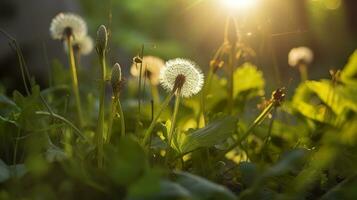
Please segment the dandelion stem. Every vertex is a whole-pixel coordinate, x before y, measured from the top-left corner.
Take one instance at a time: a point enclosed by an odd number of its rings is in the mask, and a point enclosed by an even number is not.
[[[241,144],[242,141],[246,139],[249,134],[260,124],[271,111],[274,107],[274,103],[272,101],[261,113],[254,121],[249,127],[247,131],[232,145],[228,149],[224,151],[224,155],[225,154],[232,150],[237,146]]]
[[[167,96],[161,105],[159,109],[157,114],[156,114],[149,127],[145,133],[143,140],[143,145],[147,145],[146,144],[152,133],[154,127],[156,123],[163,111],[168,105],[175,93],[173,92]]]
[[[301,82],[303,82],[309,79],[308,78],[307,68],[306,64],[299,64],[298,68],[299,68],[300,75],[301,79]]]
[[[100,92],[100,97],[99,102],[100,100],[98,119],[97,129],[97,133],[96,138],[97,136],[98,158],[98,167],[102,167],[103,163],[103,154],[104,126],[104,114],[105,116],[104,110],[105,90],[105,85],[106,69],[106,65],[105,52],[104,50],[100,56],[101,73]]]
[[[112,110],[108,123],[108,131],[107,140],[109,144],[111,138],[112,132],[112,128],[115,115],[119,112],[121,125],[121,136],[125,136],[125,124],[124,115],[122,109],[121,103],[120,102],[119,95],[116,95],[112,97],[112,105],[111,110]],[[118,110],[117,108],[118,105]]]
[[[201,116],[203,119],[203,126],[205,126],[206,122],[206,105],[205,103],[207,95],[210,89],[212,77],[213,77],[214,71],[213,67],[210,67],[207,78],[207,81],[205,85],[204,86],[201,97],[201,111],[198,117],[197,122],[197,126],[200,127],[200,122]]]
[[[125,124],[124,115],[122,109],[121,103],[119,99],[118,100],[118,106],[120,118],[121,126],[121,136],[124,137],[125,135]]]
[[[81,106],[81,102],[80,98],[78,85],[77,70],[76,68],[74,55],[72,43],[72,36],[68,36],[66,42],[67,40],[68,53],[68,57],[70,65],[71,70],[69,71],[71,72],[72,86],[73,93],[75,97],[77,114],[79,122],[80,127],[84,126],[83,125],[82,111]]]
[[[178,91],[178,95],[177,93],[175,100],[174,110],[171,121],[171,126],[168,137],[168,146],[171,146],[171,144],[175,128],[176,124],[178,111],[180,103],[180,99],[181,100],[179,89]]]
[[[112,96],[111,109],[112,112],[111,113],[110,117],[108,121],[108,127],[107,142],[109,143],[111,138],[112,132],[113,121],[116,114],[117,113],[116,106],[118,99],[114,96]]]
[[[229,55],[228,66],[229,77],[228,96],[228,110],[231,114],[233,112],[233,108],[234,104],[233,99],[234,79],[234,52],[233,45]]]

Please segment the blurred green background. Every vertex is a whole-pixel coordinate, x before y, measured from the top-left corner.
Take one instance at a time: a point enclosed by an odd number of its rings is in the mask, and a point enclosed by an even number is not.
[[[283,85],[288,85],[291,81],[298,82],[298,73],[287,65],[287,55],[290,49],[294,47],[304,45],[313,49],[316,58],[310,70],[312,78],[329,77],[328,70],[341,68],[346,62],[349,56],[357,46],[356,21],[356,14],[352,9],[357,6],[355,1],[328,0],[258,0],[254,7],[236,10],[234,14],[238,20],[244,42],[249,45],[256,51],[257,56],[251,60],[265,72],[265,76],[272,85],[277,84],[273,68],[274,63],[278,66]],[[153,54],[167,59],[175,57],[187,57],[197,62],[204,70],[208,68],[209,60],[223,40],[224,24],[229,10],[221,4],[223,0],[104,0],[99,3],[95,0],[82,0],[81,5],[93,33],[101,23],[107,24],[112,29],[112,49],[120,49],[111,53],[112,58],[128,65],[130,64],[130,57],[134,56],[140,52],[141,45],[145,44],[145,54]]]
[[[68,1],[76,6],[66,7],[56,7],[56,11],[44,13],[35,11],[28,17],[41,16],[46,26],[39,28],[45,35],[40,39],[33,39],[38,41],[35,51],[43,52],[41,45],[44,36],[48,38],[45,42],[48,48],[56,48],[62,51],[62,47],[50,40],[48,33],[48,26],[53,16],[59,12],[77,12],[87,20],[91,36],[95,37],[97,27],[102,24],[108,25],[111,32],[111,40],[110,63],[120,62],[123,68],[129,68],[133,57],[139,53],[143,44],[145,48],[144,55],[152,54],[167,59],[178,57],[185,57],[196,61],[205,72],[207,70],[209,62],[215,51],[223,41],[224,26],[226,18],[229,13],[228,9],[222,5],[222,0],[84,0]],[[296,85],[299,80],[298,71],[288,66],[287,56],[290,49],[299,46],[308,46],[314,51],[315,60],[310,69],[310,78],[315,79],[323,77],[329,77],[328,69],[339,69],[347,62],[348,56],[357,48],[357,4],[355,0],[257,0],[256,5],[245,9],[238,9],[233,13],[238,20],[243,42],[253,48],[256,52],[256,57],[249,60],[263,70],[269,86],[273,88],[283,85],[288,86]],[[16,66],[12,67],[16,69],[14,73],[3,73],[5,65],[18,65],[16,59],[5,62],[0,62],[2,74],[0,80],[8,88],[21,88],[21,85],[11,79],[18,77]],[[42,85],[46,85],[47,81],[43,75],[47,68],[42,61],[39,73],[34,73]],[[57,51],[56,53],[48,52],[50,62],[55,58],[59,58],[66,65],[64,54]],[[90,56],[83,58],[84,63],[98,64],[94,50]],[[21,29],[9,32],[16,37],[16,31],[29,31]],[[274,71],[274,65],[278,66],[279,72]],[[2,25],[6,26],[6,19]],[[27,23],[40,23],[34,21]],[[125,75],[129,75],[127,69]],[[30,37],[26,35],[21,37]]]

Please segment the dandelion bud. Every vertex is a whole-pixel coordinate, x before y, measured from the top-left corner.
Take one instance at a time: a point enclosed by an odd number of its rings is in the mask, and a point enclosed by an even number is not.
[[[122,78],[121,68],[119,64],[117,63],[113,66],[111,74],[111,83],[114,95],[118,95],[120,91],[121,88]]]
[[[108,39],[108,35],[106,27],[103,25],[101,25],[98,29],[97,33],[96,46],[98,54],[103,55],[103,54],[107,48]]]

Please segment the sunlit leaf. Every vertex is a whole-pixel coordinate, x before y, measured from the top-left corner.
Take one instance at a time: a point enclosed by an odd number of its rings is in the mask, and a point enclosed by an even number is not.
[[[263,77],[263,73],[257,69],[257,67],[250,63],[246,63],[236,69],[234,73],[234,85],[233,89],[234,97],[237,97],[240,93],[249,91],[251,94],[250,96],[260,95],[264,95],[264,91],[265,81]]]
[[[341,80],[347,84],[357,85],[357,51],[355,51],[350,57],[348,64],[345,66],[341,73]]]
[[[201,147],[210,147],[221,142],[231,136],[236,131],[236,127],[238,120],[236,117],[227,116],[229,117],[224,117],[216,120],[209,124],[203,128],[190,133],[190,132],[185,134],[181,133],[178,139],[179,151],[182,153],[186,153]]]

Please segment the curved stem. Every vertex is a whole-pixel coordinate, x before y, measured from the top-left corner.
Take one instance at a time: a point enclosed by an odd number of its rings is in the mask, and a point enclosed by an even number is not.
[[[63,117],[57,114],[53,113],[51,113],[43,111],[36,111],[35,113],[38,115],[43,115],[53,117],[59,120],[60,120],[65,123],[73,129],[77,135],[83,139],[87,139],[77,127],[72,123]]]
[[[68,58],[69,60],[72,83],[72,87],[73,93],[75,97],[77,114],[80,126],[81,128],[83,125],[83,121],[82,114],[81,103],[78,86],[77,70],[76,68],[74,55],[72,43],[72,38],[73,37],[69,36],[66,41],[67,41],[68,53]]]
[[[152,133],[154,127],[156,123],[163,111],[168,105],[170,101],[174,95],[176,93],[172,92],[166,98],[161,105],[158,112],[155,116],[146,132],[145,133],[142,143],[144,146],[147,143]]]

